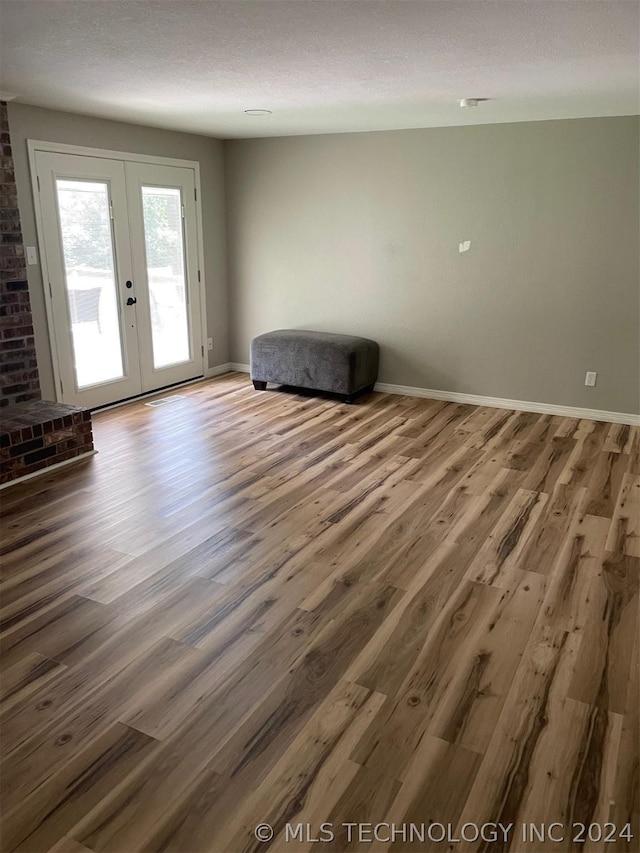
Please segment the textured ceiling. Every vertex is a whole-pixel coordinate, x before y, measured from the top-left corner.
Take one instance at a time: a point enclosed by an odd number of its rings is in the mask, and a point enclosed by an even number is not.
[[[373,130],[640,113],[640,3],[633,0],[510,0],[499,2],[440,0],[204,0],[0,0],[1,87],[25,103],[221,137],[243,137]],[[456,103],[463,97],[488,98],[477,109],[463,110]],[[244,115],[244,109],[267,108],[274,113],[261,119]]]

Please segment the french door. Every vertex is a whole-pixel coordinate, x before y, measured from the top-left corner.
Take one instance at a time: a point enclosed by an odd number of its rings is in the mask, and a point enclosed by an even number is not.
[[[190,168],[37,150],[35,156],[40,213],[40,226],[51,315],[52,347],[59,367],[59,400],[93,408],[203,375],[202,312],[199,281],[194,169]]]

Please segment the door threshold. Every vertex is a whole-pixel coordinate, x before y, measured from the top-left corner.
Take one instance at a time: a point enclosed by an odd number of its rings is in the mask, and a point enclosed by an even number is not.
[[[100,406],[90,408],[91,413],[98,413],[123,406],[135,402],[147,399],[171,389],[184,387],[204,381],[207,377],[202,375],[192,379],[181,382],[170,384],[154,390],[130,397],[111,403]]]

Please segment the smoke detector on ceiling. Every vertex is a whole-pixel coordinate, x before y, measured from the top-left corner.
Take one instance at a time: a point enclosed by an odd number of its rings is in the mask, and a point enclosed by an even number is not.
[[[459,104],[461,108],[468,108],[477,107],[480,99],[476,98],[465,98],[460,100]]]
[[[271,110],[263,109],[248,109],[244,111],[246,115],[255,116],[264,116],[273,114]]]

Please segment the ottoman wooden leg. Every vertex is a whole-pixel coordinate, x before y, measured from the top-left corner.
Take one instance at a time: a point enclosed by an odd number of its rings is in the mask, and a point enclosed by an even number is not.
[[[252,380],[253,382],[254,388],[257,390],[266,390],[267,385],[267,381]]]

